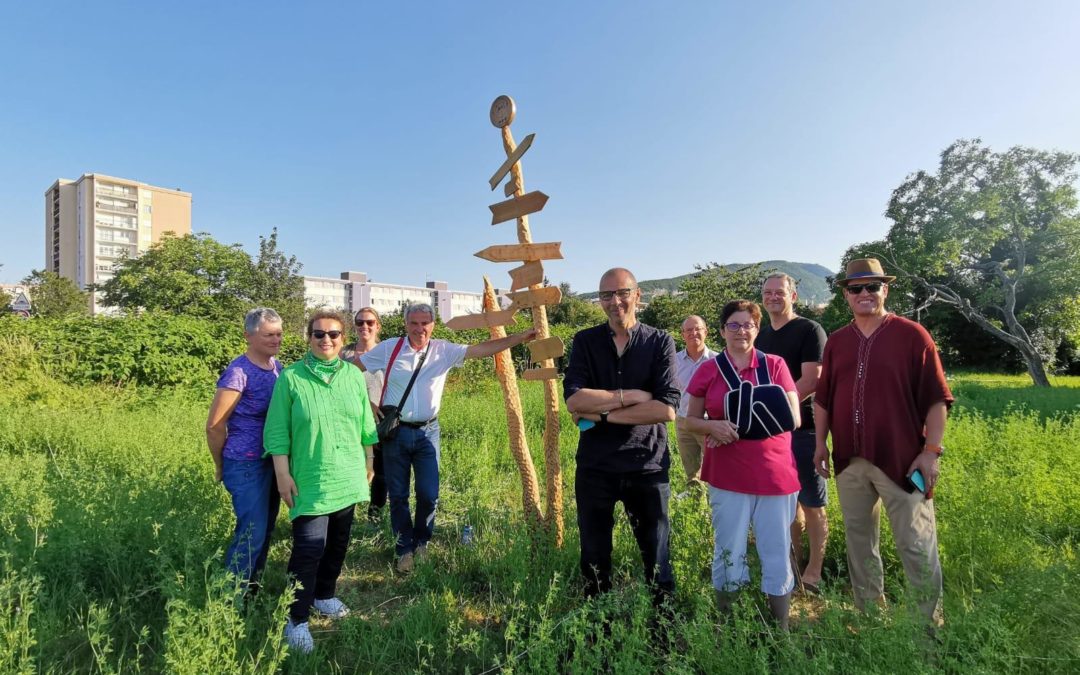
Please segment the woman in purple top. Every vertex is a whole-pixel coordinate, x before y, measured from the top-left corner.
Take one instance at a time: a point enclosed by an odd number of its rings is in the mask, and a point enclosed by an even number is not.
[[[222,482],[230,494],[236,518],[234,536],[226,556],[227,567],[243,581],[254,584],[266,561],[272,532],[276,522],[280,500],[277,490],[272,460],[263,458],[263,427],[273,388],[282,367],[276,357],[282,342],[282,324],[280,316],[272,309],[256,308],[247,313],[244,320],[247,351],[229,364],[219,379],[206,424],[207,441],[215,467],[215,480]]]

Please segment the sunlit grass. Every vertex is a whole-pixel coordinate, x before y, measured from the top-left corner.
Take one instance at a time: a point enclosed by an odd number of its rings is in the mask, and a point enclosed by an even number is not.
[[[530,672],[784,672],[1073,671],[1080,669],[1080,563],[1077,558],[1080,512],[1080,414],[1054,397],[1080,397],[1080,378],[1058,378],[1057,395],[1034,390],[1020,378],[958,376],[952,380],[958,399],[946,438],[947,453],[936,503],[946,584],[946,627],[932,643],[904,604],[902,572],[887,531],[882,543],[893,606],[884,616],[858,616],[848,603],[843,535],[835,493],[829,507],[833,533],[828,550],[826,594],[821,600],[796,599],[793,636],[778,636],[760,617],[764,604],[749,592],[734,621],[722,625],[713,607],[708,571],[712,536],[704,500],[672,501],[672,551],[678,586],[674,624],[659,632],[652,623],[634,540],[622,516],[616,529],[615,591],[598,602],[584,603],[579,593],[573,479],[576,433],[565,416],[560,443],[566,489],[566,545],[560,550],[533,543],[522,521],[520,483],[506,443],[505,419],[497,386],[487,380],[449,387],[443,412],[442,498],[432,556],[409,578],[394,574],[388,521],[372,526],[359,521],[338,593],[354,610],[344,622],[313,622],[317,649],[311,656],[285,655],[280,642],[289,541],[287,521],[280,521],[262,595],[246,609],[238,606],[219,568],[232,524],[227,494],[214,482],[201,432],[208,395],[59,386],[31,368],[0,393],[0,621],[0,672],[149,671],[205,672],[208,662],[222,672],[480,672],[490,670]],[[523,383],[530,447],[543,477],[541,387]],[[462,546],[459,533],[466,522],[476,530],[475,544]],[[673,493],[682,492],[684,480],[677,464],[672,469]]]

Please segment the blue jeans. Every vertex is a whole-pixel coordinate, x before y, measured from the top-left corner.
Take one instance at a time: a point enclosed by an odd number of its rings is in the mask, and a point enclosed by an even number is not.
[[[276,523],[280,501],[272,462],[270,458],[254,460],[235,460],[224,457],[222,474],[224,486],[231,496],[236,522],[233,539],[226,554],[227,569],[246,582],[256,580],[266,563],[272,533]]]
[[[585,596],[591,597],[611,589],[612,552],[616,502],[622,502],[642,557],[645,580],[653,593],[654,602],[658,605],[667,597],[674,595],[675,585],[669,550],[670,527],[668,509],[670,486],[666,473],[614,473],[579,468],[576,472],[575,487],[581,547],[580,570],[585,582]]]
[[[414,551],[418,545],[425,544],[432,538],[439,490],[439,469],[440,447],[439,426],[437,420],[421,429],[401,425],[396,438],[383,443],[383,462],[390,507],[392,529],[396,538],[395,551],[398,556]],[[410,512],[410,473],[415,474],[416,507],[415,522]]]

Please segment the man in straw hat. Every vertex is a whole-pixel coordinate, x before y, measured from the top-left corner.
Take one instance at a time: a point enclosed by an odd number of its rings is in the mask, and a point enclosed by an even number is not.
[[[886,275],[878,259],[854,259],[847,264],[844,278],[838,281],[854,317],[852,323],[830,335],[824,351],[821,372],[814,399],[816,431],[815,468],[824,478],[829,476],[829,450],[826,441],[831,431],[837,490],[846,532],[848,560],[856,607],[885,604],[882,562],[878,548],[880,507],[883,502],[904,569],[922,612],[934,625],[941,622],[942,579],[932,497],[937,481],[948,407],[953,401],[934,342],[922,325],[886,311],[885,302],[893,276]]]

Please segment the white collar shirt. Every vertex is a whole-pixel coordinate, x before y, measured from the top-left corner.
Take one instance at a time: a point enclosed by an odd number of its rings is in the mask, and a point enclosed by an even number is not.
[[[401,410],[401,419],[408,422],[426,422],[438,415],[447,375],[451,369],[460,365],[464,360],[468,346],[453,343],[439,339],[430,339],[427,348],[428,353],[411,391]],[[393,351],[401,339],[403,344],[386,377],[385,393],[382,398],[382,405],[398,405],[422,353],[413,349],[407,338],[384,340],[370,351],[360,356],[360,360],[368,372],[385,371]]]
[[[717,356],[718,352],[714,351],[706,346],[701,356],[696,361],[690,357],[685,349],[680,351],[676,355],[676,381],[681,393],[677,415],[682,418],[687,416],[689,401],[690,397],[686,390],[694,373],[701,364]]]

